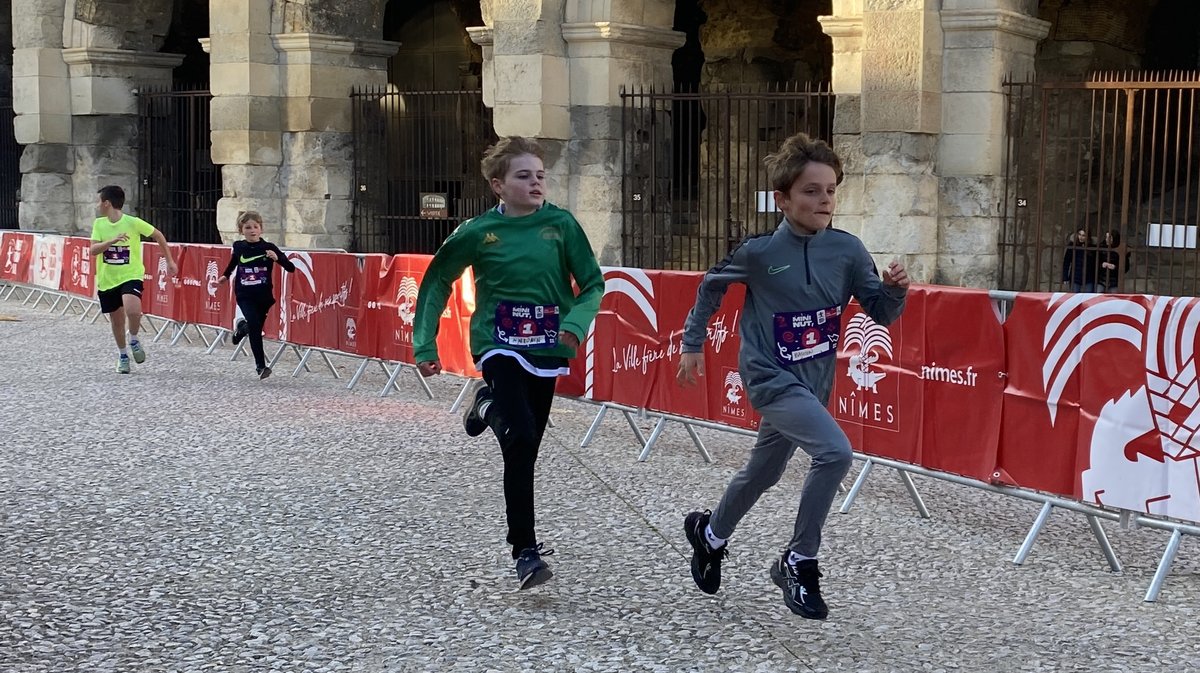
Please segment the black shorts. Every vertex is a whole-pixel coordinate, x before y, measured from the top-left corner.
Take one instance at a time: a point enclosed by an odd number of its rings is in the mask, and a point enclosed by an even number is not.
[[[123,307],[123,295],[130,294],[141,298],[143,291],[143,280],[130,280],[116,287],[106,290],[102,290],[97,293],[102,313],[108,314],[114,312]]]

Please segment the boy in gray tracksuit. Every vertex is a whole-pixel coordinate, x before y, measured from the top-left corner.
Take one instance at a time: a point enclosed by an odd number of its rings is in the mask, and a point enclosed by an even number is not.
[[[742,342],[738,365],[751,403],[762,417],[758,438],[745,466],[732,480],[714,511],[692,512],[685,517],[685,532],[693,550],[691,573],[700,590],[712,594],[720,588],[720,560],[727,555],[726,540],[763,492],[778,482],[797,446],[811,456],[811,466],[802,491],[793,536],[781,558],[771,565],[771,578],[783,591],[784,602],[796,615],[823,620],[828,612],[819,590],[817,560],[822,528],[839,485],[853,460],[849,440],[826,408],[832,385],[842,315],[853,295],[874,321],[885,326],[900,317],[909,281],[903,266],[894,261],[881,279],[870,255],[857,237],[829,227],[835,205],[835,191],[842,178],[840,159],[826,143],[797,133],[765,160],[776,203],[785,217],[775,232],[749,238],[705,275],[684,329],[678,379],[682,385],[694,385],[698,374],[703,374],[703,349],[708,321],[719,307],[729,283],[742,282],[747,290],[740,325]]]

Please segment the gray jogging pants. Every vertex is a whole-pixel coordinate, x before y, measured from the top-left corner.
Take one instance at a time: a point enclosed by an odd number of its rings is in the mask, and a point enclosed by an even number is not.
[[[802,490],[793,535],[787,548],[805,556],[816,557],[820,546],[821,532],[839,485],[852,464],[852,450],[848,438],[826,408],[806,387],[794,386],[758,410],[762,417],[759,433],[746,465],[734,476],[711,517],[710,525],[714,534],[722,538],[730,537],[738,524],[766,490],[778,483],[797,447],[811,455],[811,466]]]

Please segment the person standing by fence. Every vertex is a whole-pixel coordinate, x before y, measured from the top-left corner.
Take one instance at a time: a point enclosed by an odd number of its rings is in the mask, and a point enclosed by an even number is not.
[[[436,338],[440,318],[451,293],[451,285],[470,266],[475,274],[476,308],[470,323],[471,354],[484,379],[463,419],[467,435],[477,436],[490,427],[499,441],[504,463],[503,485],[508,532],[519,588],[527,588],[546,582],[553,574],[542,556],[553,553],[538,541],[534,526],[534,467],[549,416],[557,376],[569,373],[568,363],[598,312],[605,282],[586,235],[572,214],[545,201],[545,176],[542,148],[532,140],[515,136],[503,138],[487,151],[480,165],[500,201],[498,206],[460,225],[438,249],[420,285],[414,327],[414,356],[422,376],[441,373]],[[577,296],[572,286],[572,279],[580,287]]]

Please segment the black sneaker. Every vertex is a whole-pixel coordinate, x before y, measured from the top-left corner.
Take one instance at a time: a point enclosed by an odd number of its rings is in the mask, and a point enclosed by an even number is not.
[[[463,426],[467,434],[472,437],[480,435],[489,427],[483,417],[487,407],[492,401],[492,394],[490,388],[481,382],[476,392],[474,400],[465,410],[463,418]]]
[[[268,378],[272,373],[272,369],[268,366],[261,368],[257,369],[260,380]]]
[[[705,531],[711,518],[711,511],[707,510],[703,512],[695,511],[685,516],[684,526],[686,536],[693,549],[691,564],[692,577],[700,590],[709,594],[715,594],[719,590],[721,578],[720,573],[721,562],[728,554],[728,543],[715,550],[710,547],[705,535]]]
[[[822,575],[819,571],[816,559],[809,559],[800,561],[794,565],[788,562],[791,550],[785,550],[779,560],[773,563],[770,572],[773,582],[783,590],[784,602],[793,613],[809,619],[824,620],[828,614],[828,609],[820,594],[819,579]]]
[[[248,325],[247,321],[243,319],[238,321],[231,339],[234,345],[238,344],[243,339],[247,336],[248,330]]]
[[[533,547],[527,548],[521,551],[516,561],[515,567],[520,590],[537,586],[544,583],[554,576],[548,564],[541,557],[545,555],[553,555],[553,550],[544,549],[544,544],[540,543]]]

